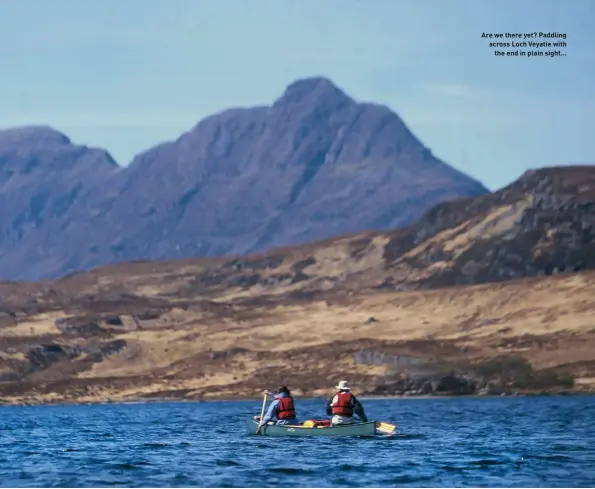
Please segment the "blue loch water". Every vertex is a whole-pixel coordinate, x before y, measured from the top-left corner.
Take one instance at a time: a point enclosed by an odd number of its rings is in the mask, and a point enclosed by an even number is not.
[[[260,412],[260,401],[197,403],[171,403],[0,407],[0,486],[5,487],[181,487],[342,487],[399,486],[582,487],[595,486],[595,397],[543,397],[539,398],[502,398],[367,400],[365,406],[370,419],[393,421],[399,426],[400,434],[394,438],[376,439],[338,438],[334,439],[304,438],[288,439],[247,436],[246,419]],[[302,419],[324,416],[324,400],[296,400]]]

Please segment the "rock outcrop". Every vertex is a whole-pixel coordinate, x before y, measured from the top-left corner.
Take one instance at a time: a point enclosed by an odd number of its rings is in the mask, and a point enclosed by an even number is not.
[[[43,345],[35,345],[30,348],[26,356],[30,363],[28,365],[32,371],[45,369],[55,363],[78,357],[81,353],[80,349],[58,344],[45,344]]]

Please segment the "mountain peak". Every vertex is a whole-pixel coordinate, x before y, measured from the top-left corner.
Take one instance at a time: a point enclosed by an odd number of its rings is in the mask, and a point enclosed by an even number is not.
[[[4,144],[16,144],[20,145],[43,144],[71,144],[70,140],[66,135],[47,125],[40,125],[38,126],[24,126],[10,129],[0,130],[0,142]]]
[[[348,102],[352,100],[349,96],[329,79],[325,77],[317,76],[319,77],[310,77],[296,80],[287,86],[283,94],[275,103],[275,105],[289,105],[305,103],[310,103],[315,104],[320,101],[343,102]]]

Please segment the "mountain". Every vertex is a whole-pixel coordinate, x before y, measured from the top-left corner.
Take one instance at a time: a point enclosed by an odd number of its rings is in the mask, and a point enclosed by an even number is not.
[[[271,106],[229,110],[206,118],[174,141],[161,144],[137,156],[127,168],[118,168],[106,152],[72,145],[65,136],[46,128],[24,128],[0,133],[0,168],[5,168],[0,193],[3,203],[0,277],[7,279],[34,279],[56,277],[66,273],[121,261],[227,255],[253,252],[291,244],[298,244],[355,231],[398,228],[413,222],[432,206],[448,199],[486,194],[487,188],[436,158],[411,132],[396,114],[384,106],[356,102],[326,78],[309,78],[293,82]]]
[[[416,395],[587,392],[595,391],[595,331],[592,318],[595,311],[595,166],[544,168],[527,172],[512,184],[493,193],[437,204],[411,226],[391,231],[369,231],[243,256],[122,263],[74,274],[58,280],[30,283],[0,283],[0,402],[51,402],[178,398],[187,399],[259,396],[263,388],[288,383],[297,395],[321,396],[346,374],[359,393]]]

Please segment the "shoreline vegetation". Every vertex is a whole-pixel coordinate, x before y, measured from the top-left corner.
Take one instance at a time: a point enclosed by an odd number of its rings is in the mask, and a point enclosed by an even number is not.
[[[593,378],[577,378],[565,369],[549,369],[535,370],[529,361],[519,356],[496,357],[482,362],[448,362],[410,357],[396,356],[399,362],[406,363],[409,374],[405,374],[397,368],[385,365],[395,357],[368,350],[359,350],[352,356],[356,365],[363,364],[369,375],[353,378],[359,398],[370,400],[379,399],[417,399],[552,396],[580,396],[593,394]],[[253,378],[245,386],[237,383],[211,385],[206,388],[186,388],[179,382],[147,377],[143,379],[66,379],[56,382],[34,382],[12,381],[0,383],[0,405],[40,405],[173,402],[220,402],[260,400],[260,386],[265,385],[270,388],[278,383],[275,378],[257,380]],[[308,379],[311,383],[304,383],[305,379],[295,375],[294,383],[289,376],[282,382],[294,385],[293,391],[296,399],[326,399],[330,393],[321,380],[312,377]],[[382,373],[370,371],[380,358]],[[315,374],[314,364],[311,375]]]

